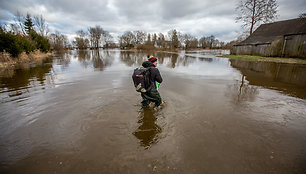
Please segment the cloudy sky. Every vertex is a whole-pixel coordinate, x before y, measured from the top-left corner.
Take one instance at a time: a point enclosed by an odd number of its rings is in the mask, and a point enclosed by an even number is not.
[[[237,38],[242,32],[241,24],[234,21],[237,14],[235,8],[239,0],[85,0],[0,0],[0,23],[7,23],[13,20],[13,15],[18,11],[24,15],[28,12],[32,15],[38,15],[42,14],[48,23],[51,32],[58,31],[71,37],[75,34],[76,31],[82,29],[86,30],[90,26],[100,25],[105,30],[110,32],[115,38],[120,35],[125,31],[141,30],[150,33],[156,33],[161,32],[165,34],[171,29],[176,29],[183,33],[188,33],[198,37],[213,35],[218,39],[222,41],[229,41]],[[306,13],[306,0],[278,0],[278,20],[283,20],[295,18],[302,13]]]

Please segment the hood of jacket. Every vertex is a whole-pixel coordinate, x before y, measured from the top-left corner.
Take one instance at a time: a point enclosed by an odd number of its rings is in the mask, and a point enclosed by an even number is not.
[[[146,61],[142,63],[142,65],[144,68],[153,67],[151,66],[155,67],[153,63],[149,61]]]

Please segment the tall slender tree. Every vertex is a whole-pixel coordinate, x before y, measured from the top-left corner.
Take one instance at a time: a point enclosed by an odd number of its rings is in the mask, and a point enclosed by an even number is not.
[[[157,43],[157,47],[158,45],[161,49],[161,47],[165,47],[165,37],[163,33],[159,33],[158,36]]]
[[[242,21],[243,25],[241,26],[248,28],[249,28],[249,33],[252,34],[254,27],[258,26],[261,22],[265,23],[273,21],[277,16],[277,8],[278,6],[276,0],[241,0],[239,4],[237,5],[236,9],[239,13],[237,17],[236,18],[236,22]]]
[[[152,34],[148,33],[146,43],[147,45],[151,45],[152,41],[151,43],[151,35]]]
[[[33,30],[34,24],[32,21],[32,19],[29,13],[26,15],[26,16],[24,24],[25,27],[24,27],[28,35],[29,34],[31,34],[29,33]]]
[[[40,34],[40,35],[45,36],[47,36],[49,32],[48,24],[46,22],[42,15],[37,15],[39,16],[34,16],[34,25],[35,25],[37,29]]]
[[[168,32],[168,36],[170,40],[171,44],[171,47],[174,48],[178,48],[180,46],[180,42],[178,38],[178,35],[176,29],[174,29],[169,31]]]
[[[154,47],[157,41],[157,36],[155,32],[152,37],[152,44]]]

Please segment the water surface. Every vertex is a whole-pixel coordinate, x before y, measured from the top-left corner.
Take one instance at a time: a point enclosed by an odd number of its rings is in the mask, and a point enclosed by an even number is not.
[[[42,64],[31,66],[25,69],[18,69],[0,76],[0,94],[1,98],[0,109],[0,173],[285,173],[305,173],[306,151],[306,89],[306,65],[270,63],[264,62],[249,62],[215,57],[229,52],[225,51],[136,52],[113,50],[89,51],[74,51],[63,54],[56,54]],[[164,80],[160,89],[161,95],[167,106],[159,111],[148,109],[142,110],[140,104],[141,98],[134,88],[131,77],[133,69],[141,65],[148,53],[158,57],[158,67]]]

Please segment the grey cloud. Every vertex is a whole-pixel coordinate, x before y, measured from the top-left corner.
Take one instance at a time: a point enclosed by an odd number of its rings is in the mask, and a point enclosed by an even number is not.
[[[0,11],[0,16],[2,21],[9,20],[10,16],[9,13],[16,13],[18,10],[24,14],[28,12],[34,15],[42,14],[53,28],[63,33],[74,34],[77,30],[82,29],[86,30],[88,26],[100,25],[105,29],[116,35],[128,30],[143,30],[147,32],[161,32],[165,33],[169,30],[175,28],[185,33],[190,33],[196,36],[208,35],[212,34],[220,38],[217,39],[228,41],[234,39],[241,30],[239,23],[235,23],[236,12],[235,7],[239,0],[215,0],[211,1],[205,0],[143,0],[90,0],[86,1],[82,0],[47,0],[43,1],[39,0],[0,0],[1,4]],[[282,20],[296,17],[306,9],[306,2],[303,0],[279,0],[279,19]]]

